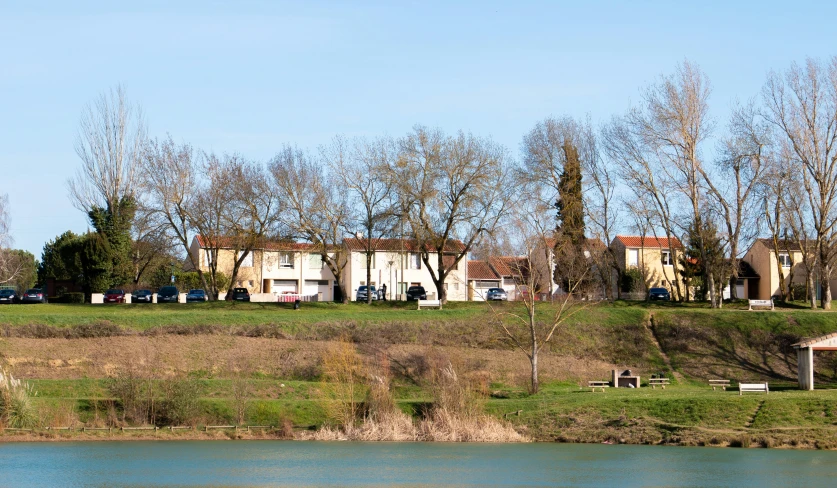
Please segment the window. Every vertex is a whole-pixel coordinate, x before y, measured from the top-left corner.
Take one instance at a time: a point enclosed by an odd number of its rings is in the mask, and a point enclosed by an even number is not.
[[[294,268],[293,257],[292,253],[285,252],[283,253],[279,253],[279,268],[292,269]]]
[[[244,258],[241,263],[240,267],[253,267],[253,254],[252,252],[248,252],[248,253]]]
[[[403,282],[399,282],[398,285],[398,292],[399,294],[403,294],[406,293],[407,289],[407,283]]]
[[[628,266],[638,266],[638,249],[628,249]]]
[[[367,269],[367,257],[366,253],[360,253],[361,269]],[[372,252],[371,259],[371,268],[369,269],[376,269],[376,265],[375,260],[376,254]]]
[[[790,257],[789,254],[785,253],[781,253],[780,255],[779,253],[779,261],[784,268],[789,268],[791,265]]]
[[[409,269],[421,269],[421,257],[419,253],[411,253],[409,256]]]
[[[213,260],[212,259],[212,255],[211,251],[207,249],[206,251],[205,249],[205,261],[207,266],[211,266]]]
[[[323,269],[323,262],[322,255],[318,254],[309,254],[309,269]]]
[[[667,250],[661,252],[661,258],[662,264],[666,266],[670,266],[673,265],[672,259],[671,252]]]

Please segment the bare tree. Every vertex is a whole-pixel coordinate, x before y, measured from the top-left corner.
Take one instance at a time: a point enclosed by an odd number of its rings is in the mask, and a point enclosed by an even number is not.
[[[282,205],[280,196],[274,185],[274,179],[269,177],[264,165],[234,157],[225,158],[225,172],[230,179],[231,193],[224,215],[227,230],[226,241],[233,250],[235,257],[231,273],[229,287],[226,296],[228,300],[232,300],[232,293],[241,264],[253,250],[263,246],[268,239],[287,238],[288,232],[279,226]]]
[[[831,293],[830,282],[833,272],[832,264],[837,252],[837,235],[834,231],[837,196],[837,123],[837,55],[824,63],[810,58],[803,67],[794,63],[784,74],[771,73],[763,90],[766,120],[776,128],[792,153],[795,161],[802,170],[802,183],[809,201],[811,213],[811,222],[816,242],[822,289],[822,308],[831,309]]]
[[[539,392],[539,359],[541,351],[554,337],[556,330],[572,316],[587,307],[592,302],[577,300],[574,288],[568,289],[558,303],[554,305],[539,301],[536,293],[537,277],[534,271],[537,267],[538,249],[544,249],[544,243],[550,240],[555,230],[546,228],[543,224],[544,209],[542,203],[533,199],[522,199],[515,207],[511,225],[517,235],[521,236],[519,243],[519,254],[521,258],[510,265],[514,274],[518,295],[522,298],[519,309],[497,308],[490,304],[495,317],[495,322],[507,340],[517,349],[524,353],[530,362],[530,394]],[[590,272],[589,261],[572,259],[571,262],[589,263],[586,271],[575,270],[574,275],[583,276]],[[573,281],[573,286],[578,287],[584,280]]]
[[[210,289],[201,266],[202,256],[190,254],[190,245],[194,235],[193,211],[200,210],[196,204],[199,192],[199,176],[201,172],[200,164],[191,145],[187,144],[176,144],[170,136],[162,141],[154,140],[149,143],[145,152],[141,172],[144,197],[140,202],[140,214],[154,226],[164,230],[168,237],[178,244],[186,255],[192,269],[197,270],[203,286],[206,290]],[[207,258],[213,258],[209,253],[204,253]]]
[[[484,234],[489,233],[497,226],[511,204],[511,181],[506,161],[506,149],[490,140],[463,133],[448,138],[439,130],[416,126],[412,132],[399,141],[399,158],[390,164],[390,172],[397,185],[401,208],[405,219],[409,222],[410,232],[435,285],[441,303],[447,303],[446,279]],[[429,263],[432,252],[436,254],[436,263]],[[455,240],[461,241],[463,246],[452,245]]]
[[[83,112],[75,145],[76,152],[83,163],[76,176],[68,181],[71,199],[78,209],[88,213],[95,207],[113,210],[119,208],[119,203],[126,199],[134,199],[137,186],[137,168],[139,168],[146,137],[145,123],[141,108],[130,103],[122,86],[118,86],[110,91],[102,93],[94,103],[87,106]]]
[[[373,261],[380,239],[391,234],[397,213],[395,204],[393,179],[387,170],[389,164],[395,157],[395,145],[391,139],[384,137],[373,140],[356,139],[350,148],[342,138],[337,138],[325,153],[331,171],[338,175],[344,187],[348,192],[350,216],[349,225],[355,228],[358,240],[364,246],[367,292],[366,300],[369,305],[372,301],[372,291],[371,286]]]
[[[673,243],[677,233],[676,224],[675,205],[673,201],[674,184],[669,174],[659,168],[663,164],[652,141],[647,141],[642,131],[641,114],[632,109],[625,117],[616,117],[602,129],[603,145],[610,161],[619,168],[619,175],[633,195],[632,201],[642,203],[641,220],[649,225],[648,231],[657,234],[657,229],[661,229],[668,241]],[[670,250],[673,264],[675,295],[678,300],[683,300],[684,295],[679,278],[680,270],[678,255],[680,251],[673,246]]]
[[[230,221],[235,218],[230,216],[228,206],[236,196],[234,186],[235,182],[233,171],[238,163],[235,156],[227,155],[219,156],[213,153],[204,153],[198,170],[205,176],[199,180],[194,198],[190,202],[187,212],[189,224],[203,240],[202,250],[207,263],[208,273],[203,274],[207,279],[207,291],[212,300],[217,299],[220,290],[219,269],[221,250],[233,246],[242,246],[236,239],[231,237]]]
[[[702,164],[697,167],[702,177],[714,206],[723,217],[722,221],[726,229],[726,239],[729,249],[731,279],[723,279],[722,282],[731,282],[731,298],[737,298],[737,283],[742,239],[747,239],[755,237],[746,233],[747,229],[754,228],[758,207],[754,204],[758,185],[769,162],[771,147],[771,135],[768,127],[761,121],[755,106],[751,103],[734,109],[729,127],[729,136],[722,142],[721,157],[715,166],[715,173],[710,173]]]
[[[349,298],[343,272],[347,263],[342,248],[339,244],[350,225],[350,217],[347,195],[335,174],[327,171],[327,165],[313,159],[302,151],[294,147],[286,146],[271,161],[270,168],[279,197],[283,200],[287,209],[288,217],[284,223],[292,233],[300,236],[314,245],[312,252],[319,254],[339,285],[342,292],[342,303],[347,303]],[[333,148],[322,148],[325,154],[324,161],[329,161],[334,155],[327,156]]]

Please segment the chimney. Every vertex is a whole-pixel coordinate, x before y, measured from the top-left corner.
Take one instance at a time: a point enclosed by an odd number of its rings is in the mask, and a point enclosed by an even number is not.
[[[363,237],[363,233],[359,231],[357,232],[356,233],[356,238],[358,239],[362,239]]]

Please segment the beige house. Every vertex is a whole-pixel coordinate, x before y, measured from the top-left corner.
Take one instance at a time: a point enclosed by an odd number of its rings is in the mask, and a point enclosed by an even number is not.
[[[674,255],[671,250],[680,251],[684,248],[678,239],[673,237],[671,241],[665,238],[617,235],[612,241],[610,246],[614,253],[619,268],[623,271],[633,268],[644,270],[649,287],[663,287],[672,292],[676,289],[675,280],[678,280],[682,290],[683,282],[681,277],[675,276],[674,265]]]
[[[503,279],[491,266],[487,261],[471,260],[467,262],[468,292],[467,300],[471,301],[484,301],[487,293],[490,288],[503,288]]]
[[[335,296],[335,288],[339,286],[330,270],[323,262],[320,254],[315,252],[312,244],[287,241],[268,241],[262,246],[250,252],[241,265],[234,286],[246,288],[254,295],[267,295],[300,294],[321,301],[332,301]],[[207,272],[212,258],[207,240],[201,236],[196,236],[191,243],[190,252],[203,270]],[[222,242],[218,255],[218,270],[231,277],[236,255],[233,247]],[[273,300],[269,297],[259,297],[268,300]]]
[[[802,250],[795,240],[780,240],[780,245],[777,253],[772,239],[756,239],[741,260],[749,264],[760,278],[748,287],[748,298],[765,300],[781,294],[781,288],[779,272],[780,265],[787,284],[804,285],[806,278],[806,271],[803,261]]]
[[[426,264],[422,261],[417,242],[409,239],[382,239],[373,239],[372,246],[374,251],[371,267],[371,279],[369,284],[379,289],[385,284],[387,288],[387,299],[396,299],[405,294],[409,286],[423,286],[427,292],[428,300],[437,295],[436,287]],[[347,289],[351,299],[355,300],[358,287],[367,284],[366,253],[366,240],[362,238],[345,238],[343,244],[349,262],[345,269]],[[448,275],[444,285],[447,290],[447,298],[451,301],[466,301],[468,296],[467,287],[468,280],[466,259],[464,256]],[[452,240],[448,244],[443,255],[446,265],[452,264],[457,255],[462,253],[465,248],[463,242]],[[429,261],[434,270],[438,257],[438,253],[432,252],[429,256]]]

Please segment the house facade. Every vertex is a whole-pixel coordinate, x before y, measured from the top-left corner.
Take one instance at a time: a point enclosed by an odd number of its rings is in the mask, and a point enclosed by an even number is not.
[[[490,288],[503,288],[503,279],[490,265],[487,261],[473,260],[467,262],[468,292],[467,301],[484,301],[487,293]]]
[[[312,244],[287,241],[270,241],[249,253],[240,266],[236,280],[233,286],[247,288],[251,294],[268,294],[272,295],[297,294],[314,297],[321,301],[333,301],[339,286],[329,268],[323,262],[321,255]],[[208,272],[212,257],[209,250],[210,244],[203,236],[195,236],[190,247],[190,252],[203,271]],[[230,277],[237,257],[234,249],[222,242],[217,256],[218,264],[217,269]]]
[[[682,278],[675,275],[674,266],[675,254],[681,252],[683,247],[680,241],[676,238],[671,239],[651,237],[618,235],[609,243],[621,272],[631,269],[639,269],[645,276],[649,287],[663,287],[674,293],[675,288],[678,281],[682,290],[684,285]]]
[[[372,239],[370,247],[373,251],[370,269],[371,277],[368,284],[373,285],[379,290],[384,283],[387,288],[387,299],[396,299],[405,294],[409,286],[422,286],[427,290],[428,300],[438,294],[430,272],[421,257],[417,242],[409,239]],[[344,272],[347,292],[354,301],[359,286],[367,284],[367,268],[366,257],[367,241],[363,238],[345,238],[343,244],[348,262]],[[448,275],[444,284],[447,290],[447,298],[451,301],[466,301],[468,296],[467,260],[463,257],[454,267]],[[464,251],[464,244],[459,241],[451,240],[442,254],[447,267],[455,261],[455,256]],[[435,272],[438,254],[432,251],[429,255],[429,261]]]
[[[778,253],[772,239],[759,238],[755,240],[746,253],[742,260],[750,266],[759,277],[757,284],[748,287],[748,298],[765,300],[775,296],[781,296],[781,283],[779,271],[780,266],[787,285],[805,285],[806,271],[803,261],[802,250],[796,240],[780,240]]]

